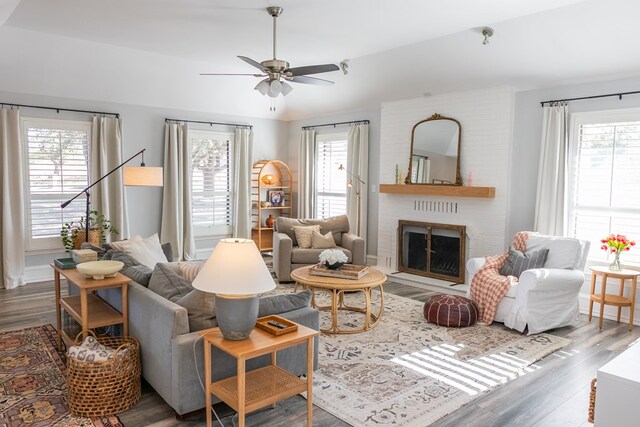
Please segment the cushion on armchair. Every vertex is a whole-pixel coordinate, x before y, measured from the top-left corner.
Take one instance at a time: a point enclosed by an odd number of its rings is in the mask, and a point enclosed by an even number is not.
[[[532,233],[529,237],[526,243],[527,254],[531,251],[536,251],[542,249],[548,249],[549,251],[547,258],[543,268],[560,269],[575,269],[580,264],[581,258],[580,241],[574,238],[555,236],[549,236],[536,233]]]
[[[542,268],[545,264],[549,250],[550,249],[542,249],[534,251],[528,251],[525,253],[519,251],[512,247],[509,247],[509,255],[503,266],[499,271],[500,274],[504,276],[512,276],[519,277],[523,271],[536,268]]]
[[[340,246],[342,243],[342,234],[350,231],[348,218],[345,214],[325,219],[297,219],[282,217],[277,217],[275,225],[275,230],[281,233],[287,234],[292,240],[293,246],[299,246],[293,228],[295,226],[303,226],[320,225],[320,230],[322,234],[326,234],[328,232],[332,232],[336,245]]]

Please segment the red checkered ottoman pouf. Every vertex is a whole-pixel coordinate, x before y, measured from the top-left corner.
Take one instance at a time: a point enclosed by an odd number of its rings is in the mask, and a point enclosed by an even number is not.
[[[437,295],[432,297],[425,303],[423,311],[425,319],[430,322],[440,326],[455,327],[463,327],[470,326],[476,323],[478,316],[478,309],[475,303],[468,299],[460,296],[450,295]]]

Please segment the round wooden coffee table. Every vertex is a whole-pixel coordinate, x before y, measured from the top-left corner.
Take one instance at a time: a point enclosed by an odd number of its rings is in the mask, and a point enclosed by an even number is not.
[[[381,318],[384,308],[384,300],[383,285],[387,279],[386,275],[375,268],[369,267],[366,275],[359,279],[348,279],[320,276],[310,274],[310,266],[295,269],[290,275],[297,284],[312,291],[312,306],[318,310],[331,312],[331,328],[320,330],[325,333],[338,334],[360,333],[374,328]],[[364,323],[362,327],[354,329],[340,329],[338,322],[338,314],[340,310],[360,313],[364,313]],[[364,297],[364,307],[359,307],[350,306],[345,303],[345,292],[352,293],[361,293]],[[327,291],[331,296],[331,305],[317,306],[315,298],[315,290]],[[372,313],[372,292],[376,288],[380,295],[380,307],[377,314]]]

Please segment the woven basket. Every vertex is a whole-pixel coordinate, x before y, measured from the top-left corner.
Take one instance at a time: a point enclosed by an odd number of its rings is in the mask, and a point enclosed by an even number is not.
[[[92,331],[88,331],[100,344],[116,349],[116,356],[110,360],[99,362],[90,362],[78,360],[72,357],[68,357],[67,378],[68,402],[70,410],[75,416],[90,417],[107,416],[122,412],[130,408],[138,402],[141,396],[141,376],[140,349],[138,341],[130,337],[97,337]],[[75,345],[79,345],[82,337],[82,332],[76,337]],[[120,352],[125,349],[129,351]]]
[[[594,423],[595,406],[596,392],[596,386],[597,380],[598,379],[594,378],[591,383],[591,388],[589,401],[588,418],[588,422],[590,423]]]

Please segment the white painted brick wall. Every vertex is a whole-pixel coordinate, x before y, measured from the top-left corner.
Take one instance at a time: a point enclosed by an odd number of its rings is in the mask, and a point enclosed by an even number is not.
[[[471,171],[474,186],[496,186],[496,197],[492,199],[434,197],[380,194],[378,232],[378,263],[382,268],[397,269],[397,224],[400,219],[464,225],[468,227],[470,236],[476,235],[467,241],[467,257],[473,257],[502,253],[513,236],[506,236],[509,195],[509,173],[511,156],[514,96],[512,88],[500,87],[391,102],[382,104],[380,154],[380,183],[394,183],[396,163],[400,166],[402,173],[406,176],[409,158],[411,131],[414,124],[436,113],[457,119],[461,125],[461,174],[464,182]],[[415,201],[441,201],[458,203],[458,213],[427,212],[414,209]]]

